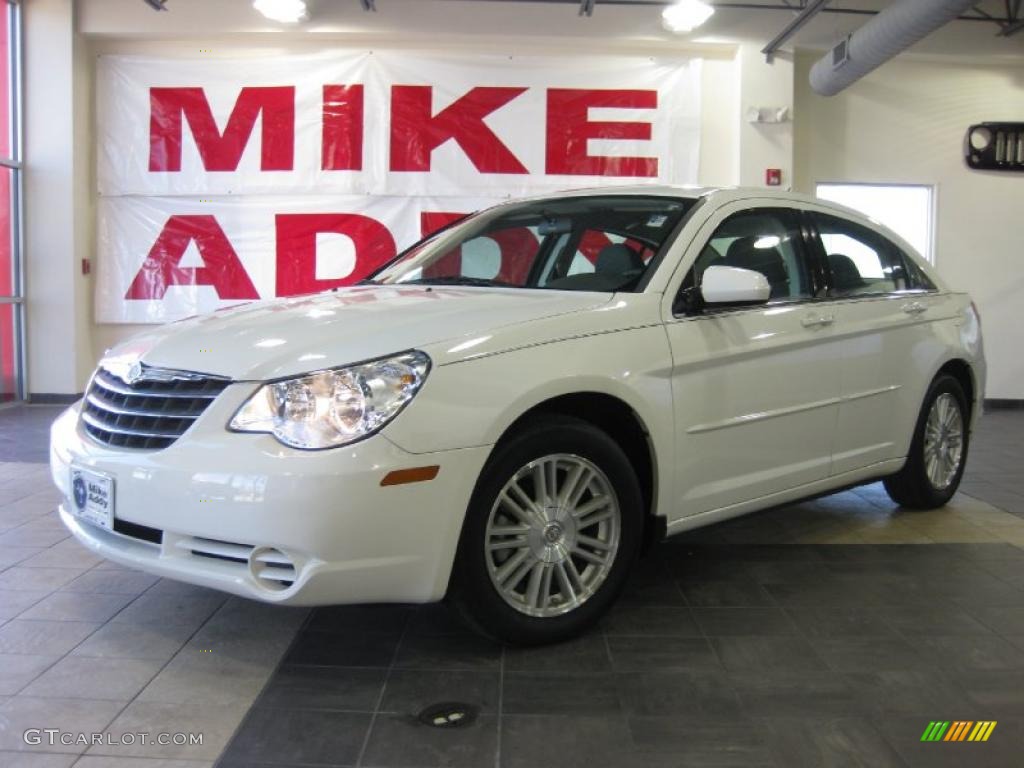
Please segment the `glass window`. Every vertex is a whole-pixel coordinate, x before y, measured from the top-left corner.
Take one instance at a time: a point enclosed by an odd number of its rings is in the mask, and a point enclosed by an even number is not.
[[[507,204],[475,214],[455,226],[414,246],[371,278],[371,282],[472,285],[606,292],[636,290],[658,251],[665,244],[694,201],[682,199],[620,195],[566,198]]]
[[[932,239],[933,188],[925,185],[840,183],[818,183],[816,191],[818,197],[845,205],[858,211],[896,232],[930,262],[934,263]]]
[[[18,102],[20,47],[19,4],[0,0],[0,402],[23,398],[22,349],[24,307],[22,302],[20,232],[21,159],[18,143]]]
[[[710,266],[730,266],[761,272],[766,278],[771,288],[770,300],[791,300],[812,298],[814,291],[802,243],[802,237],[795,213],[785,209],[757,209],[732,215],[719,226],[699,255],[683,287],[698,285],[705,269]]]
[[[888,240],[871,230],[846,220],[822,214],[814,214],[823,247],[830,276],[830,296],[845,296],[883,294],[904,290],[908,288],[901,252]]]

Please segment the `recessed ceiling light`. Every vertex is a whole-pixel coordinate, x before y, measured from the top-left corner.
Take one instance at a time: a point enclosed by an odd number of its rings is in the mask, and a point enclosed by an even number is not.
[[[714,8],[700,0],[678,0],[680,1],[664,9],[662,15],[662,23],[664,28],[675,33],[684,33],[689,32],[705,23],[714,13]]]
[[[302,0],[254,0],[253,4],[254,8],[267,18],[271,20],[283,23],[296,23],[308,18],[306,3]]]

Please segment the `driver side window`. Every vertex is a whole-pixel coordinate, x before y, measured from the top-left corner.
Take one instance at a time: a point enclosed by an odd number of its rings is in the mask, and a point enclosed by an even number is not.
[[[726,219],[708,240],[684,282],[684,287],[699,286],[704,271],[711,266],[735,267],[759,272],[765,276],[771,289],[770,300],[780,301],[812,298],[814,291],[804,249],[799,223],[795,212],[784,209],[756,209],[737,213]]]

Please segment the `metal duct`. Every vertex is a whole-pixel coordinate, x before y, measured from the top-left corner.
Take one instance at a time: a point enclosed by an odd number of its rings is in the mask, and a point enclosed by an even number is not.
[[[976,4],[978,0],[899,0],[882,11],[813,65],[809,78],[812,89],[821,95],[833,96],[888,60],[952,20]]]

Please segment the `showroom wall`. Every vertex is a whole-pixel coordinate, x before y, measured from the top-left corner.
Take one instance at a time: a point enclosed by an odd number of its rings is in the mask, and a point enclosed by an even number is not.
[[[982,319],[989,370],[987,398],[1024,400],[1024,328],[1020,316],[1024,282],[1024,254],[1017,225],[1020,219],[1024,178],[1018,173],[969,171],[962,157],[967,126],[984,121],[1021,120],[1024,115],[1024,63],[941,58],[903,58],[892,61],[834,97],[820,97],[809,88],[808,71],[819,55],[810,52],[798,55],[795,76],[794,173],[796,190],[813,193],[817,181],[934,184],[936,205],[935,260],[938,270],[952,284],[970,291],[978,306]]]
[[[1023,333],[1013,314],[1012,296],[1024,288],[1013,239],[1016,176],[968,171],[960,157],[964,131],[972,121],[1019,117],[1024,106],[1024,67],[971,59],[902,57],[829,100],[810,93],[806,74],[816,55],[780,56],[769,66],[758,52],[764,40],[686,44],[628,39],[616,42],[608,28],[621,26],[628,9],[612,6],[591,21],[607,26],[590,28],[600,41],[585,37],[586,26],[567,11],[566,37],[481,34],[486,20],[473,16],[473,4],[464,3],[464,34],[445,37],[376,39],[312,27],[307,34],[271,34],[234,25],[226,15],[205,28],[217,36],[186,40],[185,31],[200,28],[188,14],[203,6],[177,6],[188,11],[155,15],[142,4],[99,0],[83,6],[62,0],[34,0],[26,4],[26,250],[28,258],[30,392],[66,395],[81,391],[98,355],[140,327],[96,324],[93,319],[93,278],[81,273],[81,259],[95,259],[94,79],[98,54],[231,57],[261,53],[269,56],[335,48],[478,52],[504,50],[520,55],[594,53],[638,55],[675,54],[702,58],[700,183],[761,185],[766,167],[781,167],[784,184],[812,193],[815,181],[934,183],[938,202],[936,261],[944,276],[974,293],[983,315],[990,362],[989,398],[1024,398],[1024,365],[1016,351]],[[747,106],[793,106],[794,123],[750,125],[742,117]],[[510,13],[502,4],[488,5],[486,23],[495,28],[493,13]],[[539,3],[526,9],[530,13],[544,13]]]
[[[32,210],[26,226],[26,248],[31,266],[29,297],[31,309],[29,387],[33,394],[69,394],[82,391],[96,360],[109,346],[139,330],[143,326],[96,324],[93,319],[93,275],[81,274],[81,259],[95,259],[95,74],[97,57],[106,54],[140,54],[169,57],[279,55],[349,47],[356,50],[388,48],[424,52],[492,52],[496,49],[519,55],[617,54],[634,56],[675,55],[702,59],[700,183],[709,186],[760,182],[764,167],[782,167],[786,179],[791,174],[792,125],[772,126],[770,132],[743,124],[740,115],[743,96],[762,105],[769,94],[784,107],[792,100],[792,63],[785,56],[770,68],[757,53],[758,43],[683,46],[658,42],[616,44],[568,37],[540,41],[523,37],[470,35],[451,39],[430,38],[429,46],[420,42],[343,37],[335,34],[269,35],[225,27],[217,38],[176,40],[174,23],[188,25],[181,14],[154,14],[143,5],[103,2],[83,6],[60,0],[35,0],[25,5],[27,48],[34,51],[26,63],[26,132],[33,137],[26,145],[28,199]],[[471,17],[474,5],[459,4]],[[53,169],[44,176],[32,170]]]

